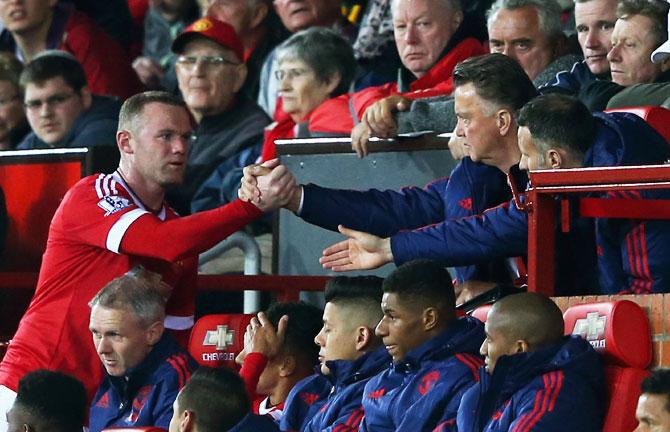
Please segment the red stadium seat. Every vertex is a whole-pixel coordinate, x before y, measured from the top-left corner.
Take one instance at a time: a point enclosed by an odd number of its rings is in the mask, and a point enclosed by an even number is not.
[[[491,304],[486,304],[488,305],[483,305],[478,307],[471,312],[471,316],[478,319],[482,322],[484,323],[486,322],[488,313],[492,306]]]
[[[149,426],[147,427],[116,427],[103,429],[102,432],[167,432],[167,430],[159,427]]]
[[[235,362],[235,358],[244,347],[244,334],[247,326],[254,314],[218,314],[203,316],[196,322],[192,330],[188,347],[190,353],[199,364],[204,366],[238,368]]]
[[[566,334],[582,335],[603,357],[609,399],[603,432],[629,432],[636,428],[635,411],[640,391],[640,383],[649,373],[646,369],[650,364],[652,357],[651,333],[646,315],[639,305],[631,301],[624,300],[620,301],[584,304],[571,307],[564,313]]]
[[[612,109],[604,111],[609,113],[614,112],[627,112],[632,113],[642,118],[670,143],[670,110],[659,106],[642,106],[640,107],[631,107]]]

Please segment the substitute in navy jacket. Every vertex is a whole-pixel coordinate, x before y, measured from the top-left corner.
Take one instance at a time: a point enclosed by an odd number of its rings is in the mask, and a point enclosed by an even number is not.
[[[363,417],[362,398],[365,385],[370,378],[386,369],[392,361],[384,346],[365,354],[354,361],[344,360],[328,361],[327,365],[330,371],[329,375],[324,375],[318,370],[316,374],[302,380],[292,389],[287,399],[281,423],[281,431],[357,431]]]
[[[227,432],[279,432],[279,429],[274,421],[270,418],[268,416],[249,413],[236,425]]]
[[[477,370],[483,362],[478,350],[484,339],[484,325],[479,321],[471,317],[455,319],[449,329],[409,352],[402,361],[393,364],[383,372],[370,379],[365,387],[362,402],[365,416],[359,430],[373,432],[400,431],[412,432],[431,431],[443,416],[455,418],[462,395],[479,379]]]
[[[588,342],[577,336],[568,336],[561,343],[549,346],[536,351],[501,357],[496,363],[493,374],[489,375],[484,368],[480,368],[480,381],[465,393],[457,417],[458,432],[485,432],[530,431],[557,432],[562,431],[601,432],[604,415],[605,391],[603,369],[598,355]]]
[[[488,210],[477,216],[446,221],[414,231],[400,232],[391,237],[391,247],[396,265],[420,258],[434,259],[449,265],[465,265],[493,258],[512,257],[527,254],[528,215],[517,207],[513,200]],[[595,141],[585,156],[583,165],[587,167],[600,167],[626,165],[662,164],[669,156],[669,147],[665,140],[643,120],[633,114],[623,113],[593,113],[598,123],[598,133]],[[647,230],[643,232],[648,265],[643,269],[650,283],[649,290],[653,292],[670,292],[670,279],[665,273],[669,271],[670,244],[663,235],[650,233],[662,221],[654,224],[647,223]],[[598,249],[600,292],[607,294],[616,294],[630,286],[627,277],[635,274],[623,274],[628,268],[616,272],[617,278],[609,278],[609,270],[622,267],[621,253]],[[596,251],[591,248],[574,248],[575,253],[579,253],[587,262]],[[574,267],[562,265],[563,272],[575,272],[573,280],[580,279],[580,270]],[[602,243],[602,248],[620,247],[620,244]],[[603,235],[604,224],[598,231]]]
[[[377,190],[359,191],[327,189],[312,184],[303,186],[304,200],[299,216],[308,222],[336,232],[338,224],[354,229],[372,233],[379,236],[387,237],[406,229],[413,229],[440,222],[479,214],[486,209],[507,201],[511,195],[505,175],[497,168],[474,162],[467,157],[459,162],[449,177],[438,179],[423,188],[410,187],[395,191],[390,190],[382,191]],[[480,266],[468,266],[471,262],[464,262],[462,267],[456,269],[459,282],[472,279],[505,282],[510,280],[504,261],[500,260],[493,262],[480,260]]]
[[[116,134],[118,123],[118,118],[121,105],[117,98],[113,97],[93,95],[91,106],[76,119],[67,135],[58,143],[50,145],[41,140],[34,132],[30,132],[17,146],[17,150],[47,149],[54,148],[70,148],[104,146],[116,146]]]
[[[155,426],[167,429],[173,414],[173,403],[178,393],[188,380],[198,364],[177,343],[169,334],[165,333],[143,361],[137,366],[128,370],[124,376],[116,377],[107,375],[96,394],[90,408],[89,431],[96,432],[112,426]]]

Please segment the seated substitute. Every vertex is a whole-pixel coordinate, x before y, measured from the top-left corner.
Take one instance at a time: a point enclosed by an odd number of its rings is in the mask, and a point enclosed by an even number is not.
[[[323,326],[314,341],[320,347],[319,358],[321,365],[317,373],[300,381],[289,393],[281,422],[281,429],[285,431],[322,431],[357,430],[364,415],[361,402],[365,385],[371,377],[385,370],[391,360],[379,337],[375,336],[375,328],[382,317],[380,305],[382,297],[382,279],[376,276],[340,277],[329,280],[325,288],[326,303],[323,314]]]
[[[112,146],[116,145],[116,134],[120,105],[117,99],[110,97],[93,95],[88,86],[82,65],[70,54],[62,51],[46,51],[33,59],[25,68],[21,74],[20,83],[23,90],[24,104],[28,120],[32,130],[16,148],[21,150],[57,148],[88,147],[102,145]]]
[[[297,382],[312,374],[318,362],[318,348],[313,342],[321,326],[322,311],[318,308],[303,302],[295,303],[275,303],[264,313],[259,313],[257,318],[253,318],[248,326],[245,336],[245,348],[237,355],[236,362],[242,365],[240,372],[252,401],[252,413],[266,415],[272,418],[278,423],[282,415],[286,398]]]
[[[665,432],[670,431],[670,369],[657,369],[641,383],[641,394],[639,398],[636,413],[636,417],[639,423],[634,432]]]
[[[486,338],[481,347],[481,352],[486,358],[486,365],[480,372],[480,381],[464,394],[458,414],[457,425],[459,432],[482,432],[529,430],[546,431],[555,430],[602,431],[605,398],[604,377],[599,356],[587,341],[578,336],[564,336],[564,323],[561,311],[552,300],[537,293],[522,293],[505,297],[494,304],[488,315],[485,326]]]
[[[278,432],[279,430],[274,422],[267,417],[250,414],[250,402],[246,392],[244,383],[235,371],[224,368],[214,368],[202,367],[197,370],[179,393],[173,404],[173,414],[169,424],[169,432],[250,432]]]
[[[82,384],[75,378],[60,372],[41,369],[25,375],[19,382],[17,395],[12,407],[7,413],[7,417],[0,419],[0,430],[12,432],[81,432],[84,426],[86,417],[86,393]]]
[[[446,269],[433,261],[419,260],[401,266],[390,274],[383,282],[382,310],[384,315],[375,330],[392,358],[392,364],[382,372],[368,381],[363,392],[362,404],[365,415],[359,430],[375,432],[433,430],[442,416],[455,420],[461,397],[478,379],[477,369],[483,362],[477,351],[484,338],[483,324],[472,317],[456,318],[455,309],[455,298],[450,276]]]
[[[107,373],[94,398],[90,408],[89,425],[90,432],[97,432],[112,426],[154,426],[168,428],[172,414],[172,405],[179,391],[191,375],[197,364],[190,356],[164,329],[166,299],[160,291],[160,275],[146,271],[140,267],[132,270],[125,275],[113,280],[99,291],[88,304],[91,308],[90,329],[96,350]]]

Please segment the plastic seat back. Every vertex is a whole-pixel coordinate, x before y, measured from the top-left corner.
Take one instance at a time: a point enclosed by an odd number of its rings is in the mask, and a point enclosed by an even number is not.
[[[608,398],[606,415],[603,432],[629,432],[637,427],[635,412],[638,398],[640,394],[640,383],[649,373],[646,369],[651,362],[652,356],[651,334],[647,317],[639,305],[631,301],[624,300],[620,301],[582,304],[571,307],[564,313],[566,334],[581,335],[602,355],[604,365]]]
[[[213,367],[226,367],[238,369],[234,359],[244,347],[244,334],[247,326],[254,314],[216,314],[201,317],[195,324],[192,330],[189,342],[188,349],[193,358],[201,365]]]
[[[617,112],[627,112],[632,113],[642,118],[670,143],[670,110],[659,106],[642,106],[638,107],[629,107],[605,110],[606,113]]]

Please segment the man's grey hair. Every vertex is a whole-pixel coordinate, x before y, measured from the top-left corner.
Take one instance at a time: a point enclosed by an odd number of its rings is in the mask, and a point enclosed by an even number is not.
[[[110,309],[127,311],[136,316],[142,325],[148,326],[158,321],[163,321],[165,317],[165,311],[166,299],[159,291],[161,276],[155,273],[148,271],[141,267],[137,267],[122,276],[111,281],[98,292],[88,304],[92,308],[97,306]]]
[[[489,29],[498,12],[503,9],[508,10],[513,10],[529,6],[534,6],[538,13],[539,23],[540,30],[547,36],[550,41],[555,42],[559,40],[563,35],[562,31],[561,16],[561,8],[556,0],[497,0],[487,12],[487,25]]]
[[[459,12],[463,10],[462,4],[462,0],[439,0],[448,8],[453,12]],[[393,16],[399,0],[391,0],[391,12]],[[466,0],[464,1],[470,1]]]

